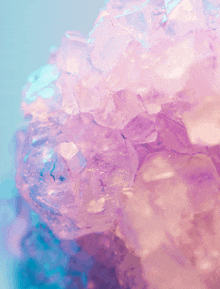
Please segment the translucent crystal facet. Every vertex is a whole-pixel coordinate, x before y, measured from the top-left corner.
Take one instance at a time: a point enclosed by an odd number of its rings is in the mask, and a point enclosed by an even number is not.
[[[60,48],[51,48],[49,62],[30,75],[22,91],[24,116],[31,118],[27,130],[18,132],[16,183],[21,195],[49,226],[57,237],[67,240],[91,237],[95,234],[114,234],[123,241],[129,253],[126,260],[113,268],[117,268],[118,284],[127,289],[130,285],[125,276],[127,271],[133,276],[127,265],[130,257],[135,262],[141,262],[143,280],[135,282],[128,288],[137,288],[180,289],[186,287],[200,289],[211,288],[220,283],[219,211],[220,163],[220,84],[219,1],[185,0],[176,1],[110,0],[100,12],[87,39],[76,31],[65,31]],[[98,268],[107,274],[106,264],[97,264]],[[110,246],[111,240],[105,236],[104,246]],[[98,281],[93,278],[89,285],[92,289]],[[94,246],[88,249],[95,250]]]

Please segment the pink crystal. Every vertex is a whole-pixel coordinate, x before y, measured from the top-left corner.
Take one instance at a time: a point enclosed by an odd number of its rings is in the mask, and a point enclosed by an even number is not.
[[[21,195],[49,226],[60,239],[68,240],[76,238],[83,243],[84,248],[106,266],[105,262],[112,249],[112,239],[108,234],[114,234],[124,242],[129,257],[123,263],[113,260],[122,288],[126,288],[125,272],[130,272],[128,260],[131,253],[141,261],[142,277],[132,288],[142,288],[149,283],[149,288],[168,289],[194,288],[198,289],[217,288],[220,278],[219,215],[220,159],[220,121],[219,112],[220,78],[219,1],[186,0],[178,1],[122,1],[110,0],[99,14],[92,30],[87,38],[75,31],[67,31],[63,37],[61,47],[51,50],[48,64],[31,74],[22,92],[24,117],[31,117],[27,132],[18,132],[17,169],[16,183]],[[95,252],[97,247],[82,241],[90,234],[96,234],[97,242],[102,242],[100,253]]]

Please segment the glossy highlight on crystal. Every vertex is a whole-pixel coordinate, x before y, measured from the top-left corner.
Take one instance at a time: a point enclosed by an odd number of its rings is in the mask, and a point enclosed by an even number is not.
[[[89,286],[96,289],[103,282],[107,284],[113,282],[111,288],[185,289],[186,283],[189,288],[204,289],[213,289],[220,286],[219,208],[220,164],[220,100],[219,70],[220,50],[219,1],[185,0],[172,1],[110,0],[100,12],[87,39],[76,31],[65,31],[60,47],[50,49],[50,57],[47,64],[31,74],[22,91],[22,109],[25,117],[31,116],[27,131],[18,133],[17,166],[16,185],[21,195],[52,231],[54,235],[68,245],[75,239],[82,247],[82,262],[86,272],[77,273],[77,286]],[[111,252],[121,257],[110,262]],[[131,271],[132,261],[135,268],[135,275]],[[94,270],[100,271],[95,278]]]

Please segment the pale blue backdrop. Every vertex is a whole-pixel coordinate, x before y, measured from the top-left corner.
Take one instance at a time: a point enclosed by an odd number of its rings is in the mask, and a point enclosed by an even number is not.
[[[22,120],[22,116],[20,112],[21,94],[21,90],[31,72],[46,64],[49,56],[49,48],[52,46],[59,46],[63,33],[67,30],[77,30],[87,34],[91,29],[100,9],[104,4],[104,0],[40,0],[36,1],[32,0],[1,0],[0,11],[0,98],[1,102],[0,109],[0,230],[0,288],[9,289],[16,289],[14,285],[14,281],[12,277],[13,269],[13,264],[18,261],[12,258],[14,257],[5,250],[5,233],[8,227],[16,216],[16,191],[14,179],[15,175],[14,160],[14,132],[20,127],[26,125]]]

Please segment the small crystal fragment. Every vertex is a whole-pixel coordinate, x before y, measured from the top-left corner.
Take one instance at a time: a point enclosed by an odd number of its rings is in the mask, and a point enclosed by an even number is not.
[[[104,197],[101,198],[97,199],[99,200],[94,200],[90,201],[90,202],[87,209],[89,213],[98,213],[102,212],[105,208],[104,209],[105,199]]]
[[[60,155],[66,159],[70,160],[71,159],[72,159],[75,154],[79,151],[76,145],[72,142],[62,142],[59,147],[59,151]]]

